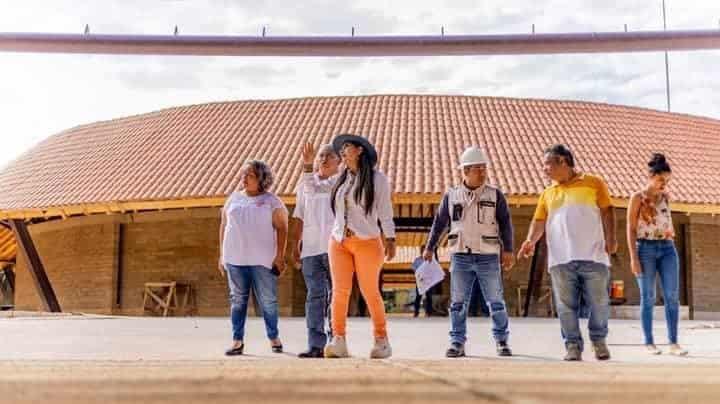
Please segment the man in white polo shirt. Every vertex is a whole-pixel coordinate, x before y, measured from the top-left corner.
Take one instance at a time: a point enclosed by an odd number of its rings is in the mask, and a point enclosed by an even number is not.
[[[331,183],[327,180],[338,173],[340,159],[330,144],[321,146],[315,158],[313,180],[300,186],[297,191],[296,204],[293,214],[294,224],[301,229],[302,235],[294,255],[302,261],[302,271],[307,288],[306,305],[306,320],[308,331],[308,350],[299,354],[299,358],[324,358],[324,348],[327,342],[329,333],[325,329],[325,317],[329,318],[330,299],[332,291],[328,255],[328,244],[333,226],[334,218],[330,205]],[[314,192],[304,192],[306,186],[316,187]],[[308,159],[312,159],[312,150],[305,151],[311,153]]]

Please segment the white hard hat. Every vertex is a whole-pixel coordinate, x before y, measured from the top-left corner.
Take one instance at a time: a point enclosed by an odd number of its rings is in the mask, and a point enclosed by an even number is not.
[[[462,169],[464,167],[470,165],[484,164],[489,165],[489,161],[484,151],[480,148],[476,146],[473,146],[468,148],[464,151],[460,157],[460,164],[458,168]]]

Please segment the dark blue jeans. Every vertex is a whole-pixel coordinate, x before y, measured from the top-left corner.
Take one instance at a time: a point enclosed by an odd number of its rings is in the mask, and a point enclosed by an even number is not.
[[[330,269],[329,266],[328,253],[319,255],[302,258],[302,270],[307,290],[305,307],[306,321],[308,332],[308,348],[324,348],[331,333],[329,324],[330,314],[330,305],[332,290]],[[328,327],[326,332],[326,317],[328,320]]]
[[[643,273],[636,277],[641,294],[641,320],[646,344],[654,344],[652,327],[654,306],[656,302],[656,278],[660,279],[664,299],[665,313],[668,331],[668,339],[671,344],[677,343],[678,337],[679,302],[679,260],[673,240],[638,240],[637,245],[638,254]]]
[[[502,277],[498,255],[460,254],[453,254],[451,258],[451,301],[450,310],[451,328],[450,335],[451,343],[465,344],[466,340],[466,324],[469,299],[474,282],[477,279],[490,311],[490,315],[493,323],[493,336],[497,342],[507,341],[509,335],[508,316],[504,299]]]
[[[267,337],[272,340],[279,336],[278,325],[277,277],[271,273],[271,269],[263,266],[237,266],[230,264],[225,264],[230,292],[231,317],[233,340],[242,341],[244,337],[245,326],[250,290],[252,290],[261,308],[265,324]]]
[[[588,261],[573,261],[569,263],[554,266],[549,269],[552,281],[552,286],[558,315],[561,325],[561,332],[566,344],[577,344],[583,351],[583,340],[579,325],[580,297],[582,297],[589,311],[589,336],[592,341],[603,341],[608,333],[609,303],[608,289],[609,275],[609,269],[605,264]]]

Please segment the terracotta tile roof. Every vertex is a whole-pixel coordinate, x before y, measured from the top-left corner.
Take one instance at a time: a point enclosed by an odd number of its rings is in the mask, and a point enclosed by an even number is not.
[[[15,259],[16,253],[16,245],[14,237],[12,231],[4,227],[0,226],[0,262],[5,261],[11,261]]]
[[[458,180],[457,157],[468,144],[484,145],[493,162],[489,179],[512,196],[536,196],[546,183],[539,164],[543,149],[556,141],[568,144],[576,153],[580,169],[605,176],[614,197],[625,198],[644,182],[645,162],[653,150],[667,153],[675,173],[672,188],[676,202],[720,205],[720,120],[598,103],[481,97],[409,95],[369,96],[226,102],[180,107],[75,127],[45,140],[0,171],[0,211],[115,202],[173,200],[219,197],[229,193],[238,181],[242,162],[251,157],[268,160],[277,174],[276,193],[291,196],[300,172],[299,152],[304,139],[327,143],[336,133],[349,132],[368,136],[379,149],[380,168],[390,176],[396,194],[437,196]]]

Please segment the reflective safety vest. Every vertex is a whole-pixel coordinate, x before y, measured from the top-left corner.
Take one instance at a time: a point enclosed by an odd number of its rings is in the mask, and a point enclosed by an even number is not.
[[[448,238],[448,245],[451,253],[465,253],[489,255],[500,254],[501,250],[501,242],[499,236],[499,227],[496,220],[497,189],[487,185],[472,191],[464,185],[451,188],[448,192],[448,200],[451,223]]]

